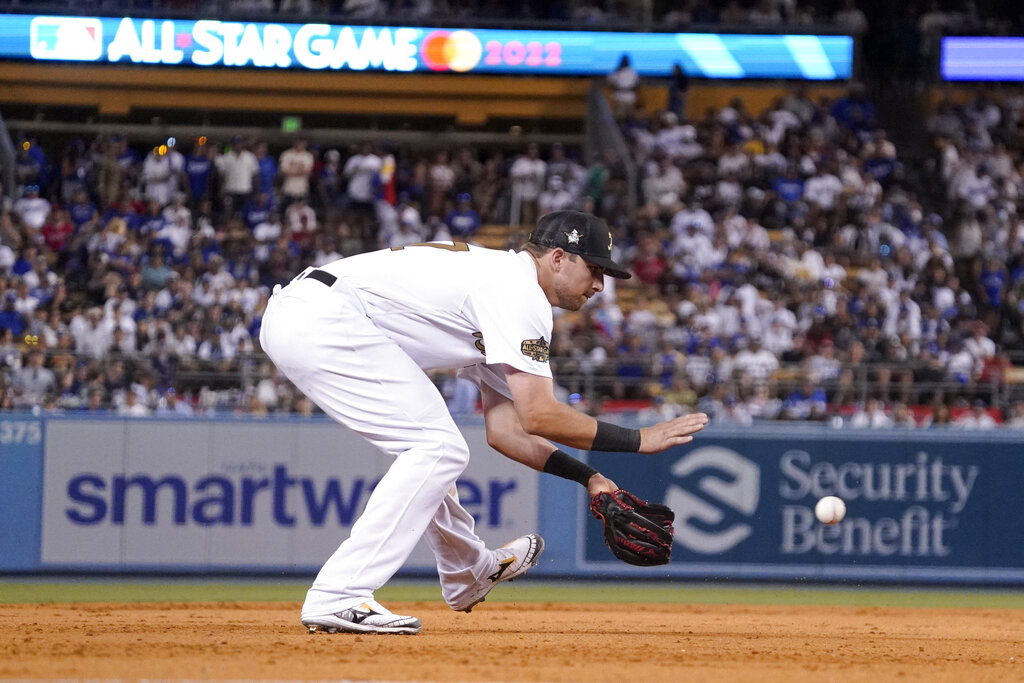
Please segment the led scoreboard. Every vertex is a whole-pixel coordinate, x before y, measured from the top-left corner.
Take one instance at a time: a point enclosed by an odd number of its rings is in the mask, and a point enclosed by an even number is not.
[[[363,26],[226,21],[0,14],[0,59],[216,67],[362,71],[427,72],[550,75],[605,75],[616,67],[623,54],[628,54],[635,69],[643,76],[667,75],[676,61],[692,76],[705,78],[843,80],[851,77],[854,47],[850,35],[792,35],[536,31]]]

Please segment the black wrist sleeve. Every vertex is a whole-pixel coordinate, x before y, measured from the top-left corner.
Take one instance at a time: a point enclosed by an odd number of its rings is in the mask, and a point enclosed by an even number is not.
[[[546,473],[577,482],[586,487],[592,475],[597,473],[596,469],[560,450],[555,450],[549,457],[542,470]]]
[[[626,428],[606,422],[597,421],[597,429],[591,450],[611,452],[638,452],[641,444],[641,435],[639,430]]]

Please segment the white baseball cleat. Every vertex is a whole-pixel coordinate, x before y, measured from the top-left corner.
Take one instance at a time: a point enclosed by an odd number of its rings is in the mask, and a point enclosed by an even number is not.
[[[385,634],[418,634],[422,627],[421,622],[415,617],[394,614],[374,600],[370,599],[358,605],[332,614],[301,619],[311,634],[319,630],[329,633],[343,632]]]
[[[456,611],[470,612],[474,606],[484,601],[488,593],[494,586],[503,581],[510,581],[524,574],[529,568],[537,565],[538,559],[544,548],[544,540],[534,532],[520,537],[493,551],[498,564],[497,571],[479,580],[456,603],[450,603],[450,607]]]

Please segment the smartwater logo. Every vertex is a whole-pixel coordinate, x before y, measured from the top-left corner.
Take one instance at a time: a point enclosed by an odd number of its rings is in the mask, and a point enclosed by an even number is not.
[[[210,474],[191,479],[178,474],[153,475],[149,473],[117,474],[79,473],[69,480],[66,488],[68,503],[64,515],[73,524],[83,526],[141,524],[145,526],[250,526],[268,523],[282,527],[336,525],[349,528],[361,511],[379,480],[358,476],[348,479],[300,476],[290,473],[286,465],[276,464],[267,472],[232,471],[228,474]],[[463,479],[458,482],[460,501],[481,526],[494,527],[502,526],[505,498],[519,489],[515,480],[495,479],[479,480]]]
[[[749,519],[757,509],[760,491],[760,471],[757,465],[732,450],[715,446],[697,449],[676,462],[671,469],[672,476],[682,481],[668,489],[664,502],[676,512],[675,540],[689,550],[703,554],[721,553],[734,547],[753,533],[751,525],[741,521],[733,521],[738,514]]]
[[[30,24],[30,54],[34,59],[49,60],[96,61],[102,56],[103,33],[101,21],[97,18],[75,17],[51,17],[42,16],[33,18]]]

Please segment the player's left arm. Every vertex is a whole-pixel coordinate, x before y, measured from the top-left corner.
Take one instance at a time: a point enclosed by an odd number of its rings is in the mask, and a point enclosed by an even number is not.
[[[546,472],[545,467],[557,448],[553,443],[544,438],[527,433],[521,424],[512,401],[485,384],[481,384],[480,389],[485,421],[488,444],[497,451],[509,458],[541,472]],[[588,480],[586,486],[591,496],[601,492],[613,492],[617,487],[614,482],[595,472]]]

